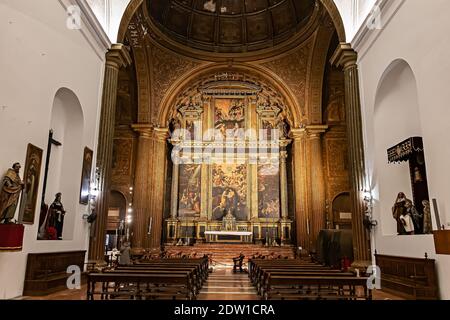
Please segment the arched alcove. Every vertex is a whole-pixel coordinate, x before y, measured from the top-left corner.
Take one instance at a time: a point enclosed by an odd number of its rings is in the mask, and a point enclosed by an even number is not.
[[[349,192],[344,192],[339,194],[333,199],[332,204],[333,220],[333,224],[334,228],[339,229],[351,229],[351,200]]]
[[[78,205],[83,155],[83,138],[84,120],[82,108],[79,100],[74,92],[66,88],[60,88],[55,94],[51,116],[50,128],[53,132],[53,139],[59,142],[60,146],[52,144],[49,161],[47,182],[45,196],[45,203],[50,206],[54,200],[56,193],[62,193],[62,203],[66,212],[64,220],[62,236],[63,240],[70,240],[73,238],[75,223],[78,213]]]
[[[110,193],[108,208],[107,232],[106,241],[109,250],[112,250],[114,248],[120,247],[120,234],[117,233],[120,228],[121,221],[125,221],[127,213],[127,200],[125,196],[120,192],[113,189]]]
[[[396,223],[392,216],[391,208],[399,192],[404,192],[408,199],[412,199],[410,173],[408,163],[388,164],[387,149],[411,137],[422,136],[416,79],[412,69],[405,60],[395,60],[388,67],[380,80],[376,96],[374,112],[375,167],[377,168],[378,176],[379,209],[382,233],[386,235],[397,235]]]

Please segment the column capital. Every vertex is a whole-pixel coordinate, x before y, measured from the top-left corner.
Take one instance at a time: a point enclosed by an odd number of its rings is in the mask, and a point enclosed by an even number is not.
[[[151,138],[154,129],[152,125],[148,124],[134,124],[130,127],[133,127],[131,128],[141,136],[139,137]]]
[[[328,125],[312,125],[306,127],[306,131],[309,138],[321,138],[319,137],[329,129]]]
[[[113,68],[118,69],[122,68],[120,67],[125,67],[132,64],[132,59],[128,49],[125,45],[121,44],[113,44],[106,54],[106,65]]]
[[[343,67],[344,69],[345,70],[352,67],[356,67],[358,55],[357,52],[352,49],[351,44],[341,42],[338,46],[332,57],[330,61],[332,65],[336,66],[337,67]]]
[[[302,139],[306,136],[306,128],[297,128],[295,129],[291,129],[291,130],[290,134],[293,140],[296,141]]]
[[[153,135],[156,140],[161,141],[166,141],[170,136],[169,129],[167,128],[154,128],[153,131]]]

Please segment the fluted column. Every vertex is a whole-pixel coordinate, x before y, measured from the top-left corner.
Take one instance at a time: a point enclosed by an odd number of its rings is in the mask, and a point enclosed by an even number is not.
[[[149,192],[148,197],[152,199],[151,209],[149,213],[149,220],[152,224],[151,228],[151,232],[148,238],[148,244],[147,248],[160,248],[161,244],[161,239],[163,224],[164,196],[166,172],[167,160],[167,140],[169,137],[169,132],[167,128],[155,128],[153,132],[153,145],[152,160],[153,166],[151,182],[149,186]]]
[[[357,62],[357,53],[352,49],[350,44],[345,43],[341,43],[338,47],[331,60],[332,64],[343,68],[345,75],[345,96],[347,127],[347,136],[349,144],[349,156],[351,171],[351,178],[352,188],[351,192],[352,210],[352,221],[353,239],[355,266],[359,266],[363,267],[371,263],[369,236],[363,225],[363,220],[365,208],[363,193],[366,185],[365,176],[365,166],[361,108],[359,86],[359,80]]]
[[[300,246],[305,249],[309,250],[309,238],[310,234],[308,212],[309,200],[307,194],[307,178],[306,155],[306,130],[302,128],[303,129],[295,129],[291,130],[291,134],[293,141],[293,151],[294,163],[293,168],[295,196],[295,212],[296,236],[297,246]]]
[[[280,154],[280,184],[281,216],[282,220],[288,220],[289,218],[288,205],[288,197],[287,192],[288,194],[287,170],[286,165],[287,156],[287,152],[285,151],[281,151]]]
[[[113,143],[115,124],[115,118],[119,69],[132,63],[130,55],[126,47],[121,44],[114,44],[110,50],[106,53],[106,62],[103,89],[99,133],[99,138],[97,150],[97,167],[99,175],[98,186],[99,194],[97,198],[96,205],[97,219],[94,225],[94,235],[90,241],[89,254],[90,260],[104,260],[105,246],[106,228],[108,213],[108,206],[111,173],[112,169]]]
[[[307,135],[309,155],[309,163],[308,161],[309,172],[310,208],[310,243],[312,247],[316,246],[317,237],[320,231],[326,227],[325,191],[323,166],[322,145],[322,134],[329,128],[326,126],[316,125],[318,126],[307,126]]]
[[[172,176],[171,197],[171,211],[170,213],[171,219],[175,220],[177,219],[178,211],[178,203],[179,183],[179,164],[175,162],[173,163]]]
[[[139,134],[137,155],[136,162],[136,168],[134,194],[134,208],[133,231],[132,244],[133,250],[138,251],[144,250],[146,246],[145,240],[148,232],[147,227],[150,207],[149,186],[149,178],[151,171],[150,165],[151,163],[151,155],[153,144],[152,136],[153,134],[153,127],[148,124],[136,124],[131,127]]]

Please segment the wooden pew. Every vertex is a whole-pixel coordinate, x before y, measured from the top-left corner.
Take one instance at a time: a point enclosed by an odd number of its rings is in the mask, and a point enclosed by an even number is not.
[[[263,295],[264,300],[278,299],[285,300],[293,299],[338,300],[355,300],[358,298],[356,288],[361,286],[364,290],[364,299],[368,300],[372,300],[372,292],[367,286],[368,277],[328,276],[296,276],[270,275],[267,280]]]
[[[187,273],[184,274],[180,273],[124,273],[106,272],[104,273],[92,273],[88,274],[87,292],[87,300],[94,300],[96,296],[100,296],[100,300],[105,300],[121,298],[141,300],[142,299],[161,297],[172,298],[170,299],[183,298],[189,300],[195,299],[195,294],[193,285]],[[171,286],[172,291],[166,290],[167,294],[160,292],[155,293],[152,289],[160,286]],[[98,289],[97,283],[101,284],[100,289]]]
[[[259,294],[265,299],[343,299],[348,300],[357,299],[356,287],[362,287],[364,290],[364,299],[371,299],[371,292],[367,287],[367,278],[359,278],[350,272],[344,272],[319,265],[298,260],[276,260],[270,261],[262,259],[252,259],[249,275]]]
[[[195,294],[197,295],[203,284],[203,280],[198,270],[195,266],[190,267],[188,266],[175,266],[167,267],[169,266],[144,268],[140,267],[126,266],[119,266],[112,270],[105,271],[111,273],[127,273],[140,274],[138,273],[147,274],[158,274],[162,273],[179,274],[187,274],[190,280],[194,287]]]
[[[178,265],[180,264],[185,265],[198,264],[202,275],[205,280],[208,276],[209,266],[209,260],[207,256],[200,258],[192,258],[188,259],[180,258],[164,258],[148,260],[143,260],[135,262],[134,266],[149,266],[157,264],[164,265]]]
[[[291,270],[287,269],[283,270],[275,269],[264,269],[261,273],[259,278],[255,281],[254,285],[256,286],[258,292],[263,295],[268,282],[268,278],[271,276],[317,276],[338,277],[351,277],[356,275],[350,272],[343,272],[339,270]]]

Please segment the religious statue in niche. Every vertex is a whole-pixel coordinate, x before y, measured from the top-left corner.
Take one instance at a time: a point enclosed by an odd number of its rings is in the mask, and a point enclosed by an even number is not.
[[[14,163],[11,169],[8,169],[4,177],[2,182],[2,186],[0,192],[0,223],[9,224],[14,217],[21,192],[24,188],[24,183],[21,179],[19,175],[21,167],[19,163]]]
[[[279,137],[283,139],[285,139],[289,138],[290,126],[284,113],[285,112],[281,112],[277,119],[276,128],[278,129]]]
[[[423,219],[423,215],[416,209],[412,201],[406,198],[405,194],[401,191],[398,195],[396,200],[392,209],[393,217],[397,222],[397,233],[400,235],[406,235],[419,234],[423,233],[423,227],[422,223]]]
[[[38,240],[62,240],[62,233],[63,229],[64,219],[66,212],[61,201],[62,197],[62,193],[58,193],[55,195],[55,199],[48,209],[44,222],[39,229]]]
[[[432,224],[431,215],[430,202],[427,200],[421,201],[424,208],[423,211],[424,212],[423,217],[423,233],[426,234],[432,234]]]
[[[421,137],[411,137],[387,150],[388,158],[389,163],[393,163],[408,162],[409,167],[413,201],[405,198],[402,192],[403,197],[398,196],[394,209],[394,217],[397,221],[397,234],[420,234],[429,233],[431,228],[431,216],[425,211],[429,210],[429,198],[423,141]],[[404,211],[410,216],[414,229],[409,231],[402,230],[401,225],[398,219],[401,216],[400,211]],[[424,205],[428,203],[428,208]]]
[[[182,138],[182,133],[181,131],[182,127],[181,122],[182,124],[182,117],[181,115],[177,110],[174,115],[169,122],[169,129],[172,141],[173,140],[178,140]]]

